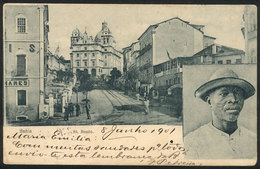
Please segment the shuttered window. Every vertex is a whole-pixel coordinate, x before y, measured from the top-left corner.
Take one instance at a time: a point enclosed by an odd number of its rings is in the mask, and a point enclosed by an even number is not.
[[[18,100],[17,101],[18,105],[26,105],[26,90],[18,90],[17,93],[17,98]]]
[[[26,73],[26,55],[17,55],[17,76],[24,76]]]

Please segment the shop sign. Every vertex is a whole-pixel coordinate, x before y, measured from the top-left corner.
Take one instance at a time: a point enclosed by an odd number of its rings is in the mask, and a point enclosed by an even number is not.
[[[29,80],[6,80],[5,83],[6,86],[11,87],[29,87]]]

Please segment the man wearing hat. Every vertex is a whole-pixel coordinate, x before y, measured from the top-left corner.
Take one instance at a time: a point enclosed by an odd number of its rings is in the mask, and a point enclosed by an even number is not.
[[[209,81],[199,87],[195,92],[195,97],[199,98],[209,105],[212,113],[212,120],[207,124],[202,126],[184,137],[184,144],[186,151],[186,157],[192,159],[249,159],[256,158],[256,143],[257,139],[255,134],[243,127],[238,125],[237,121],[244,104],[244,100],[245,100],[255,94],[255,88],[247,81],[238,77],[236,73],[228,69],[218,69],[211,77]]]

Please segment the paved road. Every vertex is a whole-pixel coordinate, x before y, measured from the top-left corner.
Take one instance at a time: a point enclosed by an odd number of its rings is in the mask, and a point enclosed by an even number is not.
[[[91,116],[93,116],[93,124],[107,124],[111,125],[115,124],[119,125],[140,124],[152,124],[156,125],[157,124],[180,125],[182,121],[177,118],[168,115],[163,111],[168,111],[163,108],[153,107],[150,108],[150,113],[147,115],[145,115],[144,110],[143,102],[132,98],[128,96],[123,94],[123,92],[116,91],[112,90],[94,90],[89,93],[88,97],[91,101]]]
[[[17,125],[136,125],[140,124],[149,125],[156,125],[160,124],[171,125],[181,125],[181,120],[171,115],[172,113],[168,110],[162,107],[150,107],[150,113],[145,116],[143,102],[135,99],[123,94],[123,92],[112,90],[107,90],[95,89],[88,93],[87,97],[90,101],[91,109],[90,111],[91,119],[87,119],[85,108],[85,104],[82,100],[86,98],[86,94],[79,92],[78,95],[78,99],[80,106],[81,110],[81,114],[77,117],[76,116],[70,117],[68,121],[64,121],[62,117],[54,117],[54,118],[39,122],[31,122],[21,123]],[[77,101],[75,92],[72,97],[72,102],[76,103]]]

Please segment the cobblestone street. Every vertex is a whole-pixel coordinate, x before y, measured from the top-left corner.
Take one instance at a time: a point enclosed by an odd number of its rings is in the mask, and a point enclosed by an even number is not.
[[[121,92],[113,90],[106,90],[96,89],[88,93],[88,97],[91,106],[90,111],[91,119],[87,119],[87,116],[85,108],[85,102],[81,100],[85,100],[86,96],[87,95],[80,92],[78,94],[78,99],[80,106],[81,113],[79,116],[75,116],[75,111],[73,117],[70,117],[68,121],[64,121],[63,114],[56,115],[55,117],[37,122],[31,122],[29,121],[17,123],[15,125],[27,126],[36,125],[34,126],[51,125],[113,125],[136,125],[140,124],[149,125],[163,124],[170,125],[181,125],[182,120],[174,116],[174,112],[168,112],[167,108],[156,106],[150,105],[150,113],[145,116],[144,107],[142,100],[137,101],[137,100],[126,95]],[[73,93],[72,100],[73,104],[77,102],[76,93]]]

